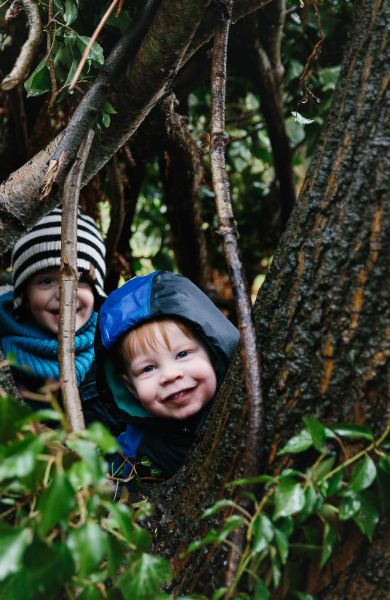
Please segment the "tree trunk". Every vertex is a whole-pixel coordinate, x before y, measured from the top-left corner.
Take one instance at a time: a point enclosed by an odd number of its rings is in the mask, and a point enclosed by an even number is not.
[[[390,185],[389,147],[390,143],[390,4],[389,0],[359,0],[356,4],[351,36],[328,121],[299,199],[290,219],[255,307],[256,326],[262,351],[266,421],[266,436],[263,469],[271,472],[276,466],[276,453],[287,438],[300,429],[302,415],[313,415],[328,423],[346,421],[370,425],[377,434],[383,430],[388,409],[390,345],[390,306],[387,282],[389,274],[390,205],[387,198]],[[187,542],[210,529],[210,521],[198,523],[197,519],[206,507],[226,494],[224,484],[239,476],[247,427],[247,410],[240,359],[236,357],[214,406],[203,437],[192,453],[187,465],[176,478],[151,491],[159,513],[155,542],[157,551],[171,558],[175,576],[174,594],[198,591],[207,594],[223,582],[222,553],[213,549],[189,555],[182,554]],[[390,592],[389,581],[383,575],[390,531],[388,523],[381,522],[371,546],[357,533],[352,532],[343,540],[328,567],[316,577],[307,569],[307,592],[320,599],[385,598]]]

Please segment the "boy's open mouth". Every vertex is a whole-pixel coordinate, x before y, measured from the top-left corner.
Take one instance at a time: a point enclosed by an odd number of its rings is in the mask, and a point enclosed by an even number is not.
[[[186,388],[177,392],[171,394],[165,398],[164,399],[163,401],[166,402],[176,400],[181,398],[185,396],[186,394],[191,392],[194,388],[195,387],[190,387],[192,388]]]

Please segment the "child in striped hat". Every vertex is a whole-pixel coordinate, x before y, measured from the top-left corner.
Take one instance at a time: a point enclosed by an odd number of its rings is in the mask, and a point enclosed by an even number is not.
[[[61,209],[57,208],[41,220],[15,244],[12,255],[13,288],[0,296],[0,344],[4,356],[10,355],[14,357],[11,371],[18,392],[33,409],[42,408],[42,403],[31,400],[31,392],[37,392],[48,379],[59,381],[58,348],[59,308],[59,287],[61,256]],[[105,272],[105,245],[93,218],[79,213],[77,227],[77,264],[80,275],[77,294],[77,303],[75,345],[75,365],[81,400],[86,421],[99,420],[112,428],[112,417],[106,407],[100,406],[95,381],[94,336],[97,319],[96,307],[106,296],[103,289]]]

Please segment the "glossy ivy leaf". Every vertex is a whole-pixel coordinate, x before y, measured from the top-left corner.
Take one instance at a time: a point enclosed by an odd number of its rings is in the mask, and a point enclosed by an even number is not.
[[[37,591],[40,590],[40,597],[45,598],[57,598],[61,596],[60,590],[63,584],[69,581],[74,573],[74,563],[67,547],[62,543],[46,544],[37,538],[35,538],[33,544],[26,550],[24,558],[24,564],[26,571],[24,574],[25,585],[23,599],[27,600],[26,595],[26,590],[31,590],[31,598],[35,600]]]
[[[128,550],[128,546],[123,542],[119,540],[115,537],[113,535],[109,535],[107,539],[108,570],[108,576],[112,578],[115,576],[119,569],[123,565],[124,555],[125,557]]]
[[[44,57],[30,75],[27,79],[24,84],[25,89],[27,93],[27,97],[31,97],[40,95],[49,91],[51,88],[50,72],[46,62],[48,57]]]
[[[134,530],[133,515],[129,506],[124,504],[109,503],[110,516],[104,522],[112,529],[117,531],[127,540],[125,541],[131,542],[134,535]],[[108,502],[104,505],[108,506]]]
[[[325,428],[321,422],[317,419],[310,417],[304,417],[303,420],[306,426],[306,427],[310,434],[313,442],[314,447],[319,451],[323,450],[326,440],[326,433]]]
[[[342,468],[331,477],[320,484],[321,493],[326,497],[331,497],[338,493],[342,487],[343,482],[344,472]]]
[[[102,65],[104,62],[104,57],[103,50],[99,43],[95,41],[92,46],[88,56],[88,61],[91,61],[97,63],[97,65]],[[83,54],[90,40],[90,38],[86,36],[77,36],[76,43],[82,55]]]
[[[282,449],[278,453],[278,455],[282,455],[292,453],[292,454],[299,453],[303,452],[309,448],[313,445],[313,440],[310,432],[305,429],[303,429],[300,433],[290,439]]]
[[[279,529],[275,527],[274,530],[274,535],[277,549],[279,553],[280,560],[283,565],[285,565],[288,557],[289,549],[289,544],[287,536]]]
[[[360,509],[354,517],[354,521],[362,532],[367,536],[371,543],[375,529],[379,521],[379,511],[375,494],[368,490],[359,494],[360,503],[361,503]]]
[[[313,477],[314,481],[321,481],[332,469],[335,463],[336,458],[335,456],[331,456],[318,463],[313,470]]]
[[[220,541],[226,539],[230,534],[234,530],[241,527],[246,524],[246,521],[241,517],[237,515],[230,515],[226,520],[223,525],[223,529],[221,530],[220,537]]]
[[[343,521],[351,519],[358,512],[360,508],[361,504],[360,500],[357,494],[351,493],[343,497],[340,502],[339,509],[339,518]]]
[[[8,397],[0,397],[0,442],[7,442],[12,439],[19,430],[21,426],[32,414],[32,410],[27,405],[23,405],[17,402],[14,398]]]
[[[77,566],[77,574],[84,577],[95,571],[99,564],[108,551],[108,534],[95,522],[90,520],[82,526],[70,531],[67,541],[67,545],[72,554],[74,560]]]
[[[364,426],[343,424],[338,424],[331,427],[331,430],[340,437],[353,438],[360,438],[372,441],[374,439],[374,435],[372,431],[368,426]]]
[[[28,475],[37,469],[37,455],[41,453],[44,447],[44,443],[42,437],[27,435],[22,440],[18,440],[8,445],[4,450],[2,454],[2,460],[0,466],[0,480],[4,480],[16,478],[22,478]]]
[[[237,505],[234,501],[227,499],[224,499],[220,500],[215,503],[210,507],[201,515],[200,519],[205,519],[222,510],[225,508],[230,507],[236,507]]]
[[[41,421],[53,421],[57,422],[61,421],[61,414],[55,410],[49,409],[43,409],[36,411],[24,419],[24,423],[30,422]]]
[[[89,425],[85,433],[87,437],[91,440],[105,453],[114,453],[120,449],[120,447],[116,440],[112,435],[100,422],[95,422]]]
[[[4,522],[0,522],[0,581],[4,579],[9,575],[13,573],[17,573],[21,567],[23,555],[26,549],[32,541],[33,537],[32,529],[26,528],[16,528],[9,525]]]
[[[304,494],[305,500],[304,505],[298,516],[299,523],[302,523],[316,511],[322,505],[323,501],[320,495],[315,488],[311,484],[304,490]]]
[[[77,17],[78,11],[77,3],[76,0],[65,0],[65,4],[64,19],[66,25],[69,25],[74,22]]]
[[[304,491],[301,485],[293,480],[287,478],[282,480],[275,490],[275,508],[274,517],[275,519],[295,514],[301,510],[305,503],[305,498]]]
[[[351,479],[349,484],[348,489],[352,490],[356,492],[364,490],[372,484],[376,477],[376,468],[375,464],[371,458],[367,454],[363,459],[356,464],[352,472]]]
[[[40,496],[37,507],[40,514],[40,519],[39,530],[43,536],[47,535],[54,525],[67,518],[70,511],[73,507],[75,503],[75,492],[71,484],[67,475],[63,469],[56,469],[54,476],[47,490]]]
[[[189,553],[194,552],[198,550],[202,547],[218,541],[219,539],[219,534],[213,527],[204,537],[199,540],[196,540],[190,544],[187,550]]]
[[[379,497],[381,508],[382,514],[390,510],[390,455],[385,455],[380,458],[378,466],[378,485]]]
[[[252,531],[253,536],[252,547],[252,552],[254,556],[258,554],[268,547],[269,542],[274,539],[274,527],[270,519],[264,514],[256,515],[256,516],[253,522]]]
[[[272,579],[274,588],[278,588],[280,584],[282,575],[281,568],[280,560],[279,559],[276,550],[272,545],[270,549],[271,563],[271,567]]]
[[[79,438],[75,438],[67,440],[67,446],[76,453],[82,459],[73,464],[69,471],[69,477],[72,484],[75,488],[85,487],[92,484],[105,483],[107,475],[105,462],[102,460],[97,451],[95,445],[88,440]]]
[[[264,579],[258,578],[256,582],[256,584],[254,594],[254,600],[269,600],[270,596],[270,594],[266,585],[263,580]]]
[[[327,521],[324,526],[324,530],[322,548],[322,552],[320,562],[320,569],[325,565],[329,558],[332,553],[334,546],[336,542],[336,534],[334,530]]]
[[[121,590],[125,600],[146,600],[162,598],[169,598],[168,594],[161,594],[160,589],[162,584],[170,581],[172,576],[168,562],[163,558],[147,554],[143,554],[139,560],[131,563],[128,570],[120,579],[117,583],[117,587]]]
[[[225,587],[221,587],[213,592],[213,594],[211,598],[211,600],[221,600],[225,595],[227,591],[227,588]]]
[[[278,478],[267,475],[260,475],[246,478],[237,479],[227,484],[227,487],[235,486],[250,485],[258,483],[273,484]]]

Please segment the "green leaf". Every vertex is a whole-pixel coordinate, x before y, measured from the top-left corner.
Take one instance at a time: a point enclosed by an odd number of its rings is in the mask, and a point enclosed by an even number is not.
[[[313,445],[313,440],[311,434],[305,429],[298,434],[290,439],[287,443],[278,453],[278,455],[301,453],[309,448]]]
[[[226,484],[226,487],[248,485],[259,483],[263,483],[267,484],[274,483],[277,478],[267,475],[260,475],[258,476],[253,476],[253,477],[237,479]]]
[[[108,563],[108,573],[109,577],[113,578],[117,573],[119,569],[123,564],[125,555],[128,551],[128,546],[124,543],[112,535],[109,535],[107,541]]]
[[[227,538],[232,531],[246,524],[245,520],[241,517],[237,515],[230,515],[226,520],[223,525],[223,529],[221,530],[220,537],[220,541]]]
[[[161,596],[160,589],[162,584],[170,581],[172,576],[170,567],[167,561],[160,557],[144,554],[140,559],[132,563],[127,571],[120,579],[116,586],[121,590],[125,600],[148,600],[160,597],[168,597],[167,595]]]
[[[99,422],[95,422],[88,426],[86,432],[86,436],[96,444],[103,452],[108,454],[117,452],[120,448],[116,440],[106,428]]]
[[[24,439],[11,443],[6,447],[0,468],[0,480],[26,477],[38,467],[36,458],[38,454],[42,452],[44,445],[43,438],[31,435],[27,435]]]
[[[303,592],[294,592],[292,596],[298,600],[315,600],[313,596],[309,594],[307,594]]]
[[[370,541],[372,541],[375,529],[379,521],[379,511],[377,505],[375,494],[370,491],[367,491],[359,494],[361,505],[359,512],[354,517],[355,522],[362,532],[367,536]]]
[[[390,455],[386,455],[381,457],[379,462],[378,469],[378,484],[379,498],[381,506],[382,513],[385,513],[390,510]]]
[[[274,530],[274,534],[275,538],[276,546],[278,550],[281,562],[284,565],[287,561],[289,549],[289,545],[287,536],[279,529],[275,527]]]
[[[321,491],[326,497],[330,497],[334,495],[339,492],[342,486],[344,474],[344,472],[342,468],[331,477],[325,481],[321,483]]]
[[[374,435],[372,431],[369,427],[365,426],[352,425],[344,424],[339,424],[331,427],[330,429],[336,434],[341,437],[354,438],[359,438],[366,439],[371,441],[374,440]]]
[[[334,546],[336,542],[336,534],[333,528],[332,528],[327,521],[324,526],[323,542],[322,547],[322,552],[320,562],[320,569],[325,565],[329,558],[332,553]]]
[[[225,587],[221,587],[213,592],[213,594],[211,598],[211,600],[221,600],[225,595],[227,591],[227,588]]]
[[[38,504],[38,510],[40,514],[40,521],[39,530],[43,536],[47,535],[54,525],[67,518],[70,511],[74,505],[74,500],[75,492],[66,474],[63,469],[56,469],[55,474],[48,488],[39,499]]]
[[[376,477],[376,467],[374,462],[369,456],[365,455],[363,459],[356,464],[352,472],[351,479],[349,484],[348,489],[352,490],[356,492],[361,491],[365,489],[370,486]]]
[[[270,594],[266,585],[262,579],[258,578],[256,582],[256,585],[254,595],[254,600],[269,600],[270,596]]]
[[[322,86],[323,91],[334,90],[340,73],[340,65],[337,66],[324,68],[319,70],[319,79]]]
[[[321,481],[331,470],[335,462],[335,457],[333,456],[319,462],[315,467],[312,472],[312,477],[314,481]]]
[[[104,62],[104,55],[102,47],[95,41],[92,46],[88,56],[88,60],[96,63],[101,66]],[[77,45],[82,55],[83,54],[90,40],[90,38],[86,36],[77,36]]]
[[[111,119],[109,114],[105,113],[102,113],[102,117],[101,118],[103,126],[107,128],[109,127]]]
[[[76,489],[80,487],[85,487],[92,484],[104,483],[107,479],[106,465],[99,455],[95,446],[91,441],[79,438],[75,438],[67,441],[67,446],[76,453],[82,459],[75,463],[69,470],[69,477],[72,484]]]
[[[10,574],[18,572],[21,567],[23,555],[27,547],[32,542],[33,536],[32,530],[28,528],[15,528],[3,522],[0,522],[0,581],[4,579]]]
[[[194,552],[198,550],[202,547],[218,541],[219,541],[220,537],[220,533],[213,528],[204,537],[199,540],[196,540],[190,544],[187,550],[188,553]]]
[[[321,505],[323,501],[321,497],[315,488],[310,484],[304,491],[305,498],[305,502],[303,507],[299,515],[299,522],[302,523],[317,510]]]
[[[78,10],[77,4],[75,0],[65,0],[65,5],[64,20],[66,25],[70,25],[77,18]]]
[[[25,419],[32,415],[32,410],[26,405],[17,402],[14,398],[8,397],[0,397],[0,442],[6,442],[12,439],[19,430]]]
[[[108,523],[111,529],[116,529],[127,541],[131,542],[134,535],[134,529],[133,516],[130,507],[126,505],[122,504],[118,504],[110,503],[110,518],[105,521]]]
[[[87,576],[94,571],[102,560],[104,556],[108,551],[108,534],[97,524],[89,520],[86,524],[70,532],[67,541],[67,545],[72,554],[74,560],[77,566],[77,574],[83,577]]]
[[[47,57],[44,57],[24,83],[24,86],[27,93],[27,97],[37,96],[47,92],[51,89],[51,85],[50,74],[48,67],[46,63]]]
[[[220,500],[215,503],[210,507],[201,515],[200,519],[205,519],[222,510],[227,507],[236,507],[237,505],[234,501],[227,499],[223,499],[221,500]]]
[[[265,515],[261,514],[256,516],[253,522],[252,530],[253,536],[252,547],[252,551],[254,555],[258,554],[264,550],[268,545],[270,541],[274,538],[274,527],[270,519]]]
[[[285,517],[299,512],[303,507],[305,503],[305,498],[304,491],[301,485],[294,480],[287,479],[282,480],[275,490],[275,507],[274,518]]]
[[[321,451],[326,441],[326,435],[325,428],[320,421],[314,418],[310,417],[304,417],[303,420],[312,438],[314,447],[319,451]]]
[[[357,494],[350,493],[344,496],[341,500],[339,507],[339,518],[343,521],[351,519],[359,510],[361,505],[360,500]]]
[[[24,562],[27,572],[24,590],[24,597],[25,599],[26,589],[32,590],[32,598],[36,598],[36,593],[39,589],[43,598],[57,598],[61,596],[60,589],[64,583],[69,581],[74,572],[74,563],[68,549],[63,543],[45,544],[40,540],[36,538],[31,546],[25,551]]]

